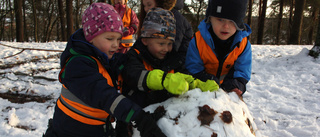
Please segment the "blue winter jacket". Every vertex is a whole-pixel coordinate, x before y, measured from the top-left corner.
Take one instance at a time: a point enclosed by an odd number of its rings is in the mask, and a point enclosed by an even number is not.
[[[237,88],[244,92],[245,92],[246,88],[245,86],[248,81],[250,80],[251,75],[252,55],[251,44],[248,40],[246,47],[243,52],[238,58],[234,64],[234,68],[228,74],[224,81],[221,85],[222,88],[226,90],[230,90],[234,88]],[[197,47],[195,38],[194,38],[190,41],[187,53],[186,58],[185,64],[188,71],[193,75],[201,73],[205,70],[203,61],[201,59]],[[215,48],[214,42],[212,36],[209,31],[209,29],[212,29],[211,24],[212,23],[206,23],[206,20],[203,20],[198,27],[199,30],[202,36],[205,41],[211,48],[213,52],[217,55]],[[246,29],[242,31],[237,31],[235,35],[234,34],[234,39],[232,43],[230,48],[231,48],[229,53],[234,49],[243,38],[249,36],[252,32],[250,27],[246,24]],[[226,59],[228,55],[228,54],[223,58]],[[204,74],[207,75],[212,75],[210,74]],[[203,80],[207,80],[205,79],[200,79]]]
[[[89,106],[106,111],[109,115],[117,118],[118,120],[125,121],[130,111],[134,111],[132,118],[133,118],[141,111],[141,107],[126,98],[119,99],[118,97],[122,96],[115,87],[108,85],[107,79],[100,74],[98,68],[97,63],[89,58],[81,56],[72,59],[65,67],[65,73],[64,78],[61,79],[61,83],[65,85],[69,91],[73,93],[78,98]],[[85,40],[82,28],[72,35],[68,42],[65,50],[61,56],[61,69],[66,64],[66,60],[71,56],[70,49],[71,48],[76,52],[83,55],[96,57],[106,69],[113,80],[114,85],[116,85],[115,81],[120,71],[116,71],[122,59],[121,54],[114,55],[114,57],[109,61],[107,55],[102,52]],[[69,136],[82,137],[86,136],[91,137],[98,136],[100,137],[109,135],[110,133],[109,129],[111,124],[108,120],[105,125],[88,125],[73,119],[67,115],[56,105],[53,120],[53,129],[58,136]],[[114,111],[110,111],[112,107]]]

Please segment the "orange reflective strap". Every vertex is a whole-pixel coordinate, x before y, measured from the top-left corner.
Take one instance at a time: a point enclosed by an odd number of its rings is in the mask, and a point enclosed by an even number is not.
[[[102,125],[106,123],[104,121],[96,120],[82,116],[77,113],[74,112],[69,109],[64,105],[61,103],[60,98],[59,98],[57,102],[57,106],[67,115],[76,120],[86,124],[93,125]]]
[[[113,88],[114,86],[114,85],[110,76],[107,71],[100,62],[99,60],[91,56],[89,56],[95,60],[97,64],[99,69],[99,73],[103,75],[103,78],[104,76],[107,80],[108,85],[112,86]]]
[[[61,98],[67,103],[73,107],[84,113],[88,115],[93,116],[97,118],[107,118],[109,114],[103,110],[95,108],[89,107],[84,105],[70,100],[66,98],[62,95],[61,94]]]
[[[122,19],[123,25],[123,27],[127,27],[129,28],[131,24],[131,17],[132,11],[129,7],[128,11],[127,9]],[[129,35],[125,37],[122,37],[121,41],[121,45],[124,47],[132,47],[133,45],[133,36],[131,35]]]

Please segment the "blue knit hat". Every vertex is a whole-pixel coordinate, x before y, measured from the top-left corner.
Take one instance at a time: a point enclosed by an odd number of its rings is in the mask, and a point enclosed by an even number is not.
[[[245,17],[247,8],[248,0],[209,0],[208,9],[207,7],[206,14],[206,19],[209,20],[207,19],[211,16],[228,19],[234,22],[237,29],[237,30],[241,30],[245,29],[245,26],[243,20]]]

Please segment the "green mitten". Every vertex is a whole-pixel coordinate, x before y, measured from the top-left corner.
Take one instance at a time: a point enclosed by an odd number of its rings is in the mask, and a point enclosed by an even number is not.
[[[189,90],[196,88],[195,78],[194,77],[190,75],[177,72],[177,73],[174,74],[180,75],[188,82],[189,86]]]
[[[209,92],[215,91],[219,89],[219,85],[213,80],[208,80],[205,82],[202,81],[198,79],[196,79],[195,82],[196,87],[201,89],[203,92],[206,91],[211,91]]]
[[[169,92],[173,94],[178,95],[185,93],[189,89],[189,85],[187,81],[185,79],[183,75],[180,74],[182,73],[168,73],[165,77],[163,83],[162,82],[163,77],[164,73],[163,71],[158,69],[153,69],[155,70],[150,71],[148,75],[146,80],[148,88],[152,90],[163,90],[164,88]]]
[[[148,74],[146,81],[146,83],[149,89],[154,90],[163,90],[164,88],[162,84],[162,78],[164,73],[163,71],[158,69],[153,69],[155,70],[150,71]]]
[[[182,75],[174,73],[168,73],[165,78],[163,82],[163,85],[166,90],[171,93],[176,95],[180,95],[183,94],[189,90],[189,85],[187,81],[186,81]]]

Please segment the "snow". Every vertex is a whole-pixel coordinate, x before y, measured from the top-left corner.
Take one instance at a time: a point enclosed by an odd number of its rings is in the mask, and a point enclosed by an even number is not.
[[[308,56],[308,50],[312,48],[312,45],[283,45],[279,46],[265,45],[252,45],[252,52],[253,56],[252,77],[250,81],[247,85],[247,92],[243,95],[244,104],[234,93],[228,94],[221,91],[215,92],[201,92],[197,89],[192,90],[183,95],[178,98],[172,98],[160,104],[154,104],[144,109],[152,112],[158,105],[163,105],[167,111],[166,116],[158,121],[159,125],[168,136],[177,137],[197,136],[196,133],[202,136],[211,136],[215,130],[219,137],[225,134],[229,137],[241,135],[242,136],[247,136],[248,125],[236,126],[238,124],[243,124],[241,118],[246,117],[252,120],[256,135],[262,137],[316,137],[320,136],[320,67],[320,60]],[[47,127],[48,119],[53,117],[55,102],[59,95],[61,86],[57,79],[60,70],[59,65],[59,58],[60,52],[51,51],[25,50],[9,47],[5,45],[22,48],[31,48],[55,50],[64,50],[66,42],[32,43],[21,43],[0,41],[0,93],[5,93],[9,91],[13,93],[51,97],[53,98],[42,103],[33,101],[24,103],[16,103],[0,97],[0,137],[35,137],[42,136]],[[213,121],[208,125],[198,126],[200,122],[197,118],[199,111],[198,107],[201,107],[206,104],[211,108],[218,112],[215,116]],[[221,124],[220,114],[226,110],[230,111],[233,115],[233,122],[230,124]],[[171,118],[176,116],[180,113],[184,115],[180,115],[179,124],[174,124]],[[221,133],[216,128],[224,128],[225,132]],[[240,110],[244,111],[246,115],[238,115]],[[18,65],[11,65],[16,63],[21,63]],[[211,99],[216,96],[218,99]],[[237,105],[241,107],[233,107]]]

